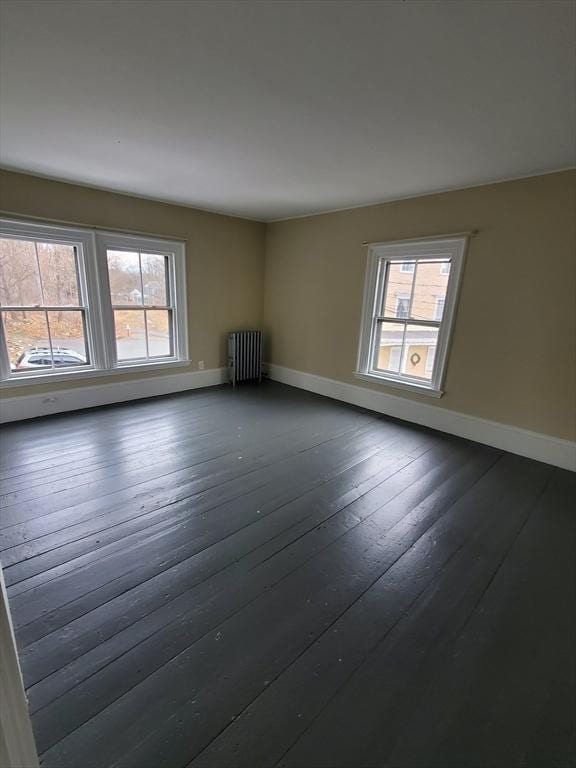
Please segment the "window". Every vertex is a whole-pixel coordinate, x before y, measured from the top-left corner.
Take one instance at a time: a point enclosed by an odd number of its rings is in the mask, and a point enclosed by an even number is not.
[[[16,372],[33,371],[49,371],[66,366],[82,368],[88,366],[90,362],[86,331],[87,302],[80,275],[83,271],[78,245],[62,242],[2,237],[0,241],[0,310],[10,367]]]
[[[426,368],[425,369],[427,374],[431,374],[433,370],[436,351],[436,347],[430,346],[427,350]]]
[[[184,244],[149,238],[8,221],[0,221],[0,359],[3,384],[21,384],[32,381],[71,378],[135,368],[149,368],[183,364],[187,357],[185,267]]]
[[[148,360],[171,356],[174,343],[172,324],[174,308],[171,302],[170,288],[168,279],[169,271],[169,261],[167,255],[107,249],[107,264],[115,330],[116,352],[118,361],[139,360]]]
[[[395,386],[417,390],[440,396],[467,239],[460,237],[434,240],[372,245],[369,250],[357,375],[371,380],[378,379]]]
[[[409,314],[410,295],[402,294],[396,296],[396,317],[401,318],[407,318]]]
[[[444,308],[445,302],[445,296],[435,296],[434,319],[437,320],[441,320],[443,315]]]

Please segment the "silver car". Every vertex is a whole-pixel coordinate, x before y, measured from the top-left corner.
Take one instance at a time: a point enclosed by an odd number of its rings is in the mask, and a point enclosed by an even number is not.
[[[29,370],[41,368],[52,368],[52,359],[55,368],[59,368],[63,367],[85,365],[87,361],[85,356],[73,350],[60,347],[53,347],[52,351],[47,347],[32,347],[24,351],[18,358],[14,367],[17,370]]]

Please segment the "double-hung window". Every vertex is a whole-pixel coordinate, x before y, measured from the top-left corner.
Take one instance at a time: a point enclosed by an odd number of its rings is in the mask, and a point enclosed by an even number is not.
[[[369,247],[358,361],[357,376],[371,380],[379,380],[392,386],[417,390],[437,396],[441,395],[467,240],[466,236],[450,238],[393,243],[374,244]]]
[[[183,244],[160,239],[3,220],[0,224],[0,370],[3,384],[18,385],[43,380],[60,380],[118,372],[136,368],[145,370],[187,363],[185,253]]]

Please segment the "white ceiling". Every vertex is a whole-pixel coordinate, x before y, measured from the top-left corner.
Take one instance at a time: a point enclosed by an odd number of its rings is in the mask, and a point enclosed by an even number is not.
[[[238,1],[138,0],[4,0],[1,13],[0,160],[4,167],[262,220],[294,216],[565,168],[574,165],[574,54],[575,4],[561,0],[476,2],[313,0]]]

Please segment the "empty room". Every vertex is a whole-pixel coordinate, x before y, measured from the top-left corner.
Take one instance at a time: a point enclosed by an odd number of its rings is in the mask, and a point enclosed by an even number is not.
[[[0,0],[0,767],[14,768],[576,768],[576,2],[560,0]]]

